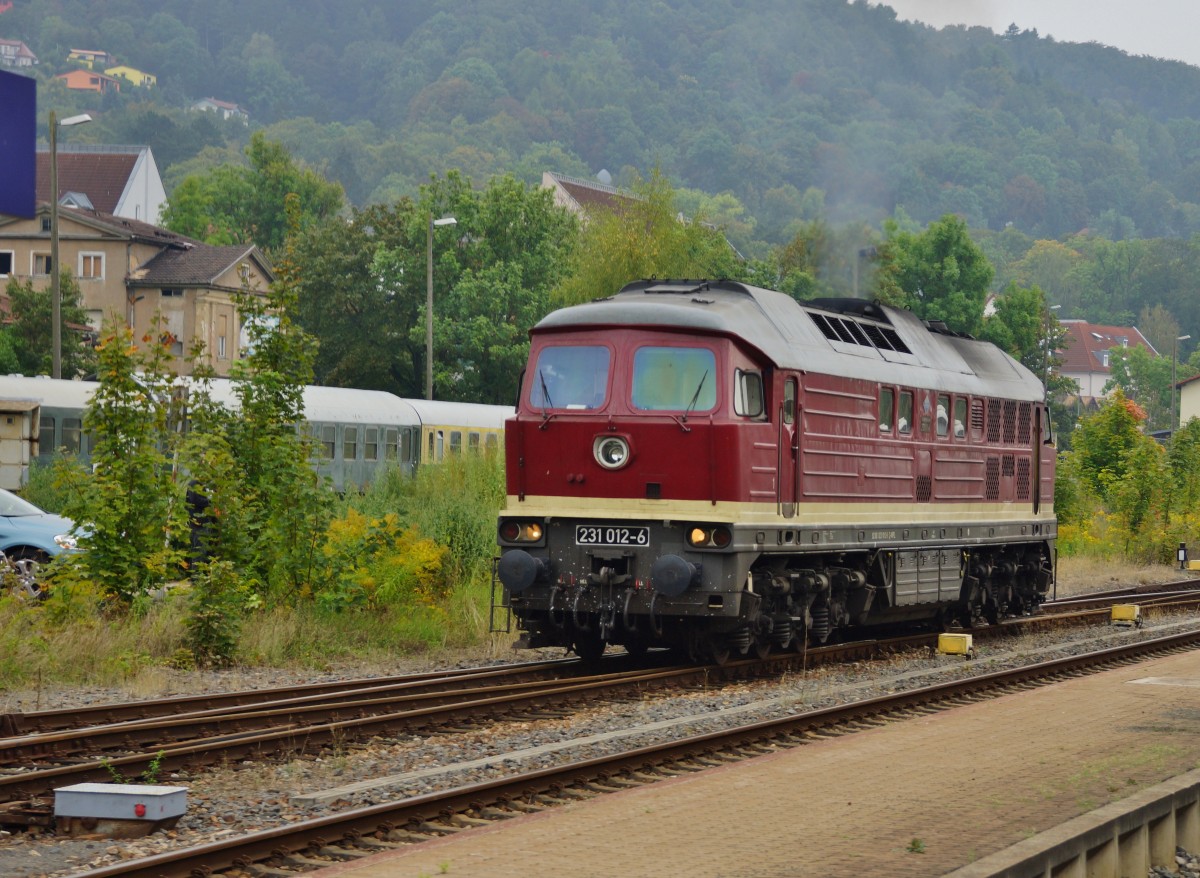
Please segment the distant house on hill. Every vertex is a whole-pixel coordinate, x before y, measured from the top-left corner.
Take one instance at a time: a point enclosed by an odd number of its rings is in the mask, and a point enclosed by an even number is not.
[[[59,203],[112,214],[119,217],[157,223],[166,199],[165,189],[150,147],[143,146],[60,144],[57,151]],[[49,150],[39,150],[36,156],[36,201],[49,203],[51,197],[49,183]]]
[[[240,119],[245,124],[248,120],[248,114],[236,104],[209,97],[193,103],[191,109],[200,111],[213,112],[219,113],[226,120],[232,118]]]
[[[154,87],[156,83],[156,76],[126,65],[119,65],[105,69],[105,74],[117,78],[123,79],[136,87]]]
[[[1061,374],[1074,380],[1079,388],[1078,395],[1080,403],[1085,406],[1095,406],[1104,396],[1103,388],[1111,376],[1110,353],[1114,347],[1142,347],[1155,357],[1159,354],[1137,328],[1095,324],[1080,320],[1063,320],[1059,322],[1066,335],[1063,348],[1056,352],[1062,360]]]
[[[120,91],[120,80],[102,73],[96,72],[89,69],[77,69],[58,75],[54,78],[63,80],[68,89],[93,91],[102,94]]]
[[[0,65],[8,67],[30,67],[38,64],[38,60],[35,54],[22,42],[18,40],[12,40],[0,39]]]
[[[595,181],[588,181],[570,177],[547,171],[543,173],[542,187],[553,190],[554,203],[584,218],[597,207],[615,212],[637,200],[631,196],[621,194],[615,186]]]
[[[542,187],[552,190],[555,204],[565,208],[585,221],[597,209],[613,212],[619,212],[638,202],[638,197],[622,193],[608,182],[582,180],[547,171],[543,173]],[[738,259],[743,259],[742,255],[726,236],[725,241]],[[690,224],[690,220],[679,213],[678,218],[681,223]],[[599,175],[606,179],[610,179],[606,170]],[[704,228],[717,229],[706,223],[701,223]]]
[[[86,67],[90,70],[98,66],[102,69],[115,63],[115,58],[108,52],[101,50],[71,49],[66,60],[76,62]]]

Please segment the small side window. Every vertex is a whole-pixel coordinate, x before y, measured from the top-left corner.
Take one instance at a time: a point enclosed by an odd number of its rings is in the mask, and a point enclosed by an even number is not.
[[[763,382],[761,374],[757,372],[737,370],[736,375],[734,409],[736,414],[741,417],[756,418],[762,417],[764,413]]]
[[[796,380],[790,379],[785,382],[783,409],[783,422],[790,425],[794,423],[796,418]]]
[[[908,391],[900,393],[897,423],[897,431],[901,434],[910,434],[912,430],[913,404],[913,394]]]
[[[894,413],[894,390],[891,388],[881,388],[879,400],[879,427],[881,432],[887,433],[891,433],[892,429]]]
[[[955,398],[954,407],[954,436],[959,439],[965,438],[966,432],[967,406],[967,402],[966,398]]]
[[[944,437],[948,435],[949,431],[949,416],[950,400],[948,395],[938,395],[937,399],[936,416],[936,430],[937,436]]]

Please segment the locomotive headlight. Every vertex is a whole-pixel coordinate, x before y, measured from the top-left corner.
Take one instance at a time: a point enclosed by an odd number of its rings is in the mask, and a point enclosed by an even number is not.
[[[626,465],[630,459],[631,455],[629,442],[625,438],[618,436],[600,436],[595,439],[593,449],[595,460],[604,468],[610,470],[617,470]]]
[[[732,534],[729,528],[723,525],[709,526],[697,526],[692,527],[687,534],[687,543],[694,548],[726,548],[732,543]]]
[[[542,525],[537,522],[523,522],[515,520],[508,520],[501,523],[499,527],[499,537],[502,542],[511,543],[523,542],[533,543],[541,541],[544,534]]]

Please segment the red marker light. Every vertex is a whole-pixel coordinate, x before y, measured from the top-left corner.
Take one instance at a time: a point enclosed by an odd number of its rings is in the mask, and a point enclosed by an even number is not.
[[[145,817],[146,813],[146,808],[145,804],[141,803],[137,803],[134,807],[134,812],[138,818]]]

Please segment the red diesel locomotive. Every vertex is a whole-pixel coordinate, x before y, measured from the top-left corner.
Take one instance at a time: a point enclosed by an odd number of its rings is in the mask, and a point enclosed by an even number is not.
[[[898,309],[851,298],[800,303],[781,293],[729,281],[640,281],[605,299],[556,311],[535,326],[517,412],[506,424],[507,502],[498,522],[503,603],[518,619],[523,647],[560,645],[592,658],[614,643],[636,652],[658,645],[686,649],[693,658],[723,661],[731,655],[824,642],[843,628],[917,621],[965,624],[1033,611],[1046,596],[1054,576],[1056,523],[1053,510],[1055,452],[1042,384],[1034,374],[999,349]]]

